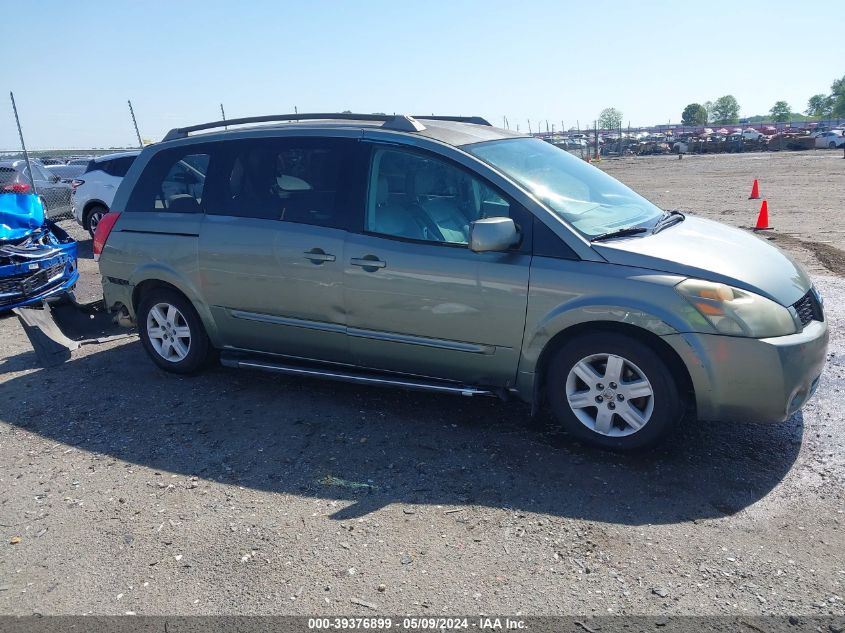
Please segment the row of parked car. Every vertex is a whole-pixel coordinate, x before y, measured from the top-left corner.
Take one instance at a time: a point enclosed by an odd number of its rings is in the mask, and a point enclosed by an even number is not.
[[[558,134],[541,137],[546,141],[573,154],[583,157],[594,153],[598,141],[598,151],[603,155],[641,155],[679,153],[713,153],[764,150],[830,149],[841,148],[845,143],[845,130],[836,128],[827,130],[818,129],[814,130],[787,129],[779,131],[770,125],[760,129],[750,128],[721,128],[717,130],[706,128],[682,134],[670,132],[645,132],[600,134],[597,139],[583,134]]]
[[[44,158],[30,158],[29,165],[25,159],[0,160],[0,187],[19,184],[35,185],[35,190],[42,204],[46,218],[53,219],[71,215],[93,236],[100,218],[110,209],[117,187],[140,152],[136,150],[93,157],[73,159],[67,163]]]

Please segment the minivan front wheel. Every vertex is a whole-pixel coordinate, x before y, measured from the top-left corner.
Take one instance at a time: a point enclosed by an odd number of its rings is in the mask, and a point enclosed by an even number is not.
[[[636,450],[652,447],[665,438],[678,422],[683,411],[679,390],[664,360],[649,347],[636,339],[618,333],[593,333],[579,337],[561,348],[553,359],[548,375],[547,392],[555,416],[565,430],[582,441],[605,448],[620,450]]]
[[[144,347],[150,357],[159,367],[173,373],[188,374],[195,372],[205,365],[210,356],[210,344],[202,323],[192,304],[183,295],[167,288],[156,288],[145,294],[142,299],[138,312],[139,333]]]

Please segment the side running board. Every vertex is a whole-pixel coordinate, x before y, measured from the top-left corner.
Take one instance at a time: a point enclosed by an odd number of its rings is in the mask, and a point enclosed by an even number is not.
[[[282,363],[272,360],[228,356],[223,354],[220,361],[224,366],[245,369],[254,369],[291,375],[319,378],[330,380],[375,386],[384,386],[468,396],[483,395],[487,396],[496,395],[493,391],[487,389],[434,380],[428,380],[416,377],[407,377],[392,375],[357,372],[349,369],[336,367],[328,368]]]

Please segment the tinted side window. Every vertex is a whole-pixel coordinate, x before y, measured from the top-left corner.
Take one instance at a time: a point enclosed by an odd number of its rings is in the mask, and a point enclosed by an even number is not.
[[[122,158],[119,158],[109,161],[109,167],[107,171],[108,174],[118,177],[124,177],[134,161],[136,157],[126,157]]]
[[[204,211],[207,202],[204,197],[206,177],[212,164],[210,149],[203,146],[192,146],[163,151],[152,157],[141,175],[130,196],[126,210],[132,212],[151,212],[198,213]]]
[[[284,221],[330,227],[343,228],[348,224],[349,176],[352,170],[355,141],[343,139],[290,138],[286,139],[260,139],[227,143],[225,167],[221,170],[222,184],[218,206],[208,212],[226,215]]]
[[[13,184],[17,182],[17,173],[14,168],[0,167],[0,185]]]

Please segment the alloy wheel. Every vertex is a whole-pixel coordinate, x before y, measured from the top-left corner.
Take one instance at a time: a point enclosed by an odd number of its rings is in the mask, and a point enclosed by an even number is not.
[[[645,373],[635,364],[619,355],[602,353],[588,356],[582,359],[572,367],[567,376],[565,390],[568,403],[576,418],[586,427],[598,434],[610,437],[623,437],[634,434],[645,426],[651,417],[654,407],[654,391]]]
[[[92,235],[96,232],[97,227],[103,216],[105,214],[99,211],[95,211],[91,213],[89,219],[89,223],[90,231]]]
[[[146,329],[151,345],[160,356],[167,361],[175,363],[184,360],[188,355],[191,343],[191,332],[184,315],[174,306],[168,303],[157,303],[149,310],[146,321]]]

